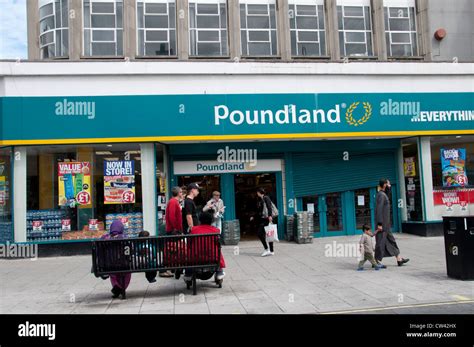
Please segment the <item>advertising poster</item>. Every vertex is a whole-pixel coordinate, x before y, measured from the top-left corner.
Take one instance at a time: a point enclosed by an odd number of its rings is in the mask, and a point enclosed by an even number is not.
[[[71,231],[71,219],[62,219],[61,222],[61,230],[64,231]]]
[[[90,204],[91,198],[90,191],[91,187],[90,182],[90,177],[91,167],[89,162],[62,162],[58,164],[58,184],[59,206],[69,206],[73,207],[76,205],[86,205]]]
[[[416,175],[415,161],[415,157],[406,157],[408,158],[404,158],[404,173],[405,177],[415,177]]]
[[[441,148],[441,159],[442,173],[443,187],[457,187],[464,186],[468,184],[467,179],[467,175],[465,170],[466,154],[466,149],[447,149]]]
[[[134,161],[104,161],[104,204],[120,204],[135,203],[135,180]]]

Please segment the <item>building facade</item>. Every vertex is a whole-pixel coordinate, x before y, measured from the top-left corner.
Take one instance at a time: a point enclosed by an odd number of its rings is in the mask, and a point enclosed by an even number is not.
[[[363,224],[374,224],[376,186],[381,177],[392,181],[392,229],[426,235],[439,232],[443,215],[472,213],[474,197],[470,187],[474,179],[474,140],[473,55],[468,43],[474,36],[469,19],[473,12],[470,1],[459,1],[462,11],[442,7],[439,1],[381,0],[243,0],[239,1],[105,0],[34,0],[28,2],[29,61],[0,62],[1,102],[1,192],[2,240],[19,242],[64,243],[85,241],[101,236],[113,218],[123,218],[131,234],[144,229],[155,235],[163,229],[164,211],[172,186],[198,182],[203,188],[196,202],[201,208],[215,190],[221,191],[226,207],[225,220],[240,220],[242,238],[252,237],[256,231],[250,220],[255,210],[255,188],[264,187],[280,210],[279,233],[284,236],[284,216],[300,211],[313,212],[316,237],[358,234]],[[453,26],[455,16],[462,25]]]

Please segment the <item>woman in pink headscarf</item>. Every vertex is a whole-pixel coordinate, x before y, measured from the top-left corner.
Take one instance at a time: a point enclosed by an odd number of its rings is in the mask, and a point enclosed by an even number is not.
[[[113,298],[117,298],[121,295],[122,296],[121,300],[126,298],[126,289],[128,288],[131,278],[131,274],[129,273],[127,274],[120,274],[110,275],[110,278],[113,288],[112,287]],[[115,220],[111,225],[109,234],[104,235],[101,239],[121,239],[126,237],[124,234],[124,226],[120,220]]]

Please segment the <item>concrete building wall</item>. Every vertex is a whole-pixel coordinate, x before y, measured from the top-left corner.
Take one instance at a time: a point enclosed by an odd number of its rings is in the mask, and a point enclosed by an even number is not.
[[[429,30],[431,37],[431,58],[435,61],[452,61],[456,56],[459,61],[465,61],[474,62],[474,25],[473,21],[474,15],[474,0],[457,0],[453,1],[439,0],[428,0],[428,12]],[[434,34],[439,28],[444,28],[448,34],[443,40],[439,41],[434,38]]]

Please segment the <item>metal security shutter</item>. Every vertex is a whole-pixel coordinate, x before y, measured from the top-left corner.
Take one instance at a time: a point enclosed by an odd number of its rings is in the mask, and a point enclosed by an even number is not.
[[[293,164],[294,192],[297,197],[352,190],[362,188],[375,187],[381,178],[387,178],[396,183],[396,157],[394,151],[381,151],[363,152],[349,151],[349,161],[343,160],[343,153],[339,152],[297,153],[293,154]]]

